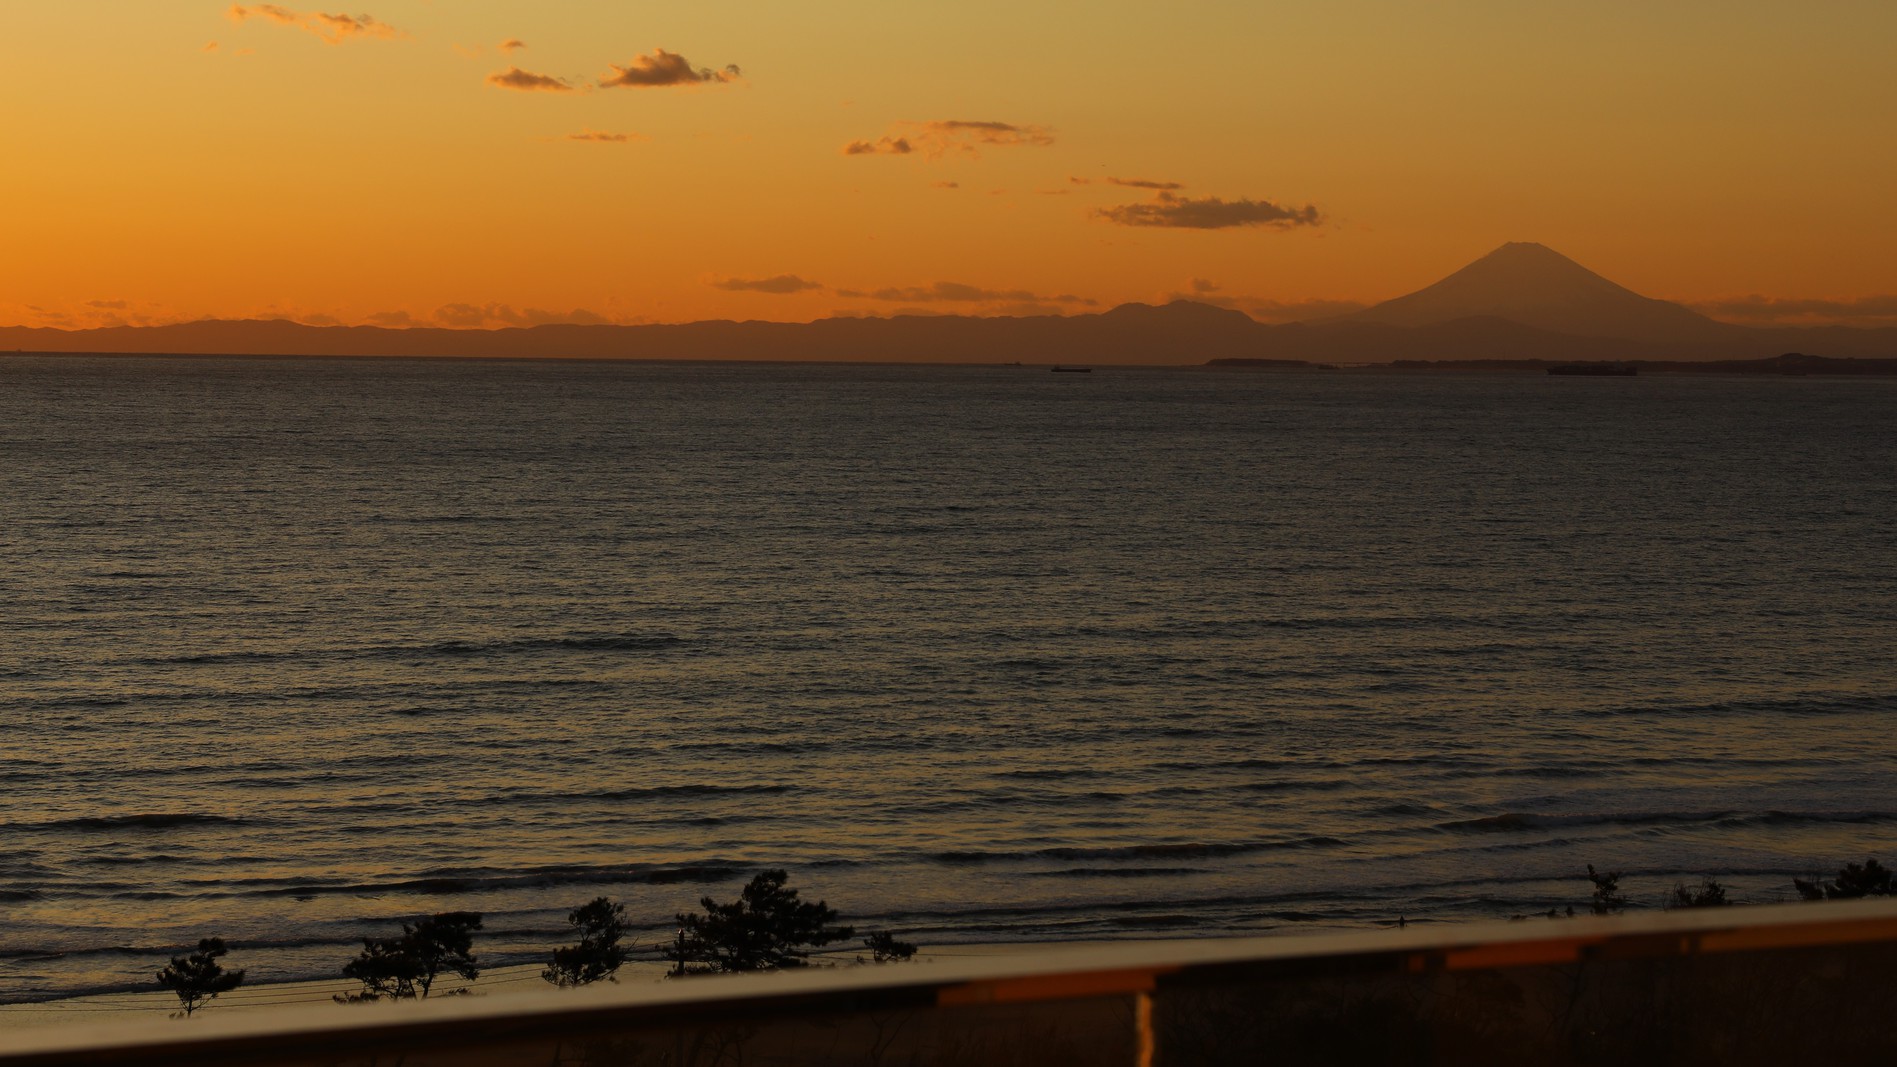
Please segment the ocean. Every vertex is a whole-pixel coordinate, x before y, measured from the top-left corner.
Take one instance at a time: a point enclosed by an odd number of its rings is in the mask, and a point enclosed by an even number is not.
[[[703,895],[727,899],[757,870],[777,867],[864,930],[889,929],[921,944],[1288,933],[1586,909],[1585,865],[1620,871],[1637,906],[1711,875],[1746,902],[1791,899],[1790,879],[1897,852],[1897,433],[1897,382],[1865,380],[1549,376],[1006,367],[9,357],[0,372],[0,1002],[150,986],[151,972],[200,936],[224,936],[253,981],[335,976],[363,939],[435,910],[483,911],[485,964],[531,963],[568,937],[565,912],[599,894],[625,902],[645,955]]]

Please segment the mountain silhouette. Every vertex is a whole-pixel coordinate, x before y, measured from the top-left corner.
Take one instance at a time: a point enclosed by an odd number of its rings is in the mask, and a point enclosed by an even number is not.
[[[1537,243],[1508,243],[1432,285],[1353,314],[1321,321],[1266,326],[1235,310],[1180,299],[1163,305],[1128,303],[1097,314],[988,317],[962,315],[828,318],[806,323],[722,320],[652,325],[549,325],[499,330],[305,325],[283,320],[212,320],[161,326],[72,330],[0,326],[0,351],[51,353],[381,357],[427,357],[1166,365],[1238,362],[1251,365],[1552,360],[1728,361],[1769,359],[1791,351],[1852,358],[1897,357],[1897,328],[1801,327],[1752,328],[1711,320],[1677,304],[1638,295]]]
[[[152,327],[116,327],[76,331],[0,326],[0,351],[124,354],[525,358],[851,362],[1194,364],[1217,358],[1267,356],[1260,350],[1269,329],[1241,312],[1188,301],[1160,305],[1124,304],[1100,314],[1069,316],[986,317],[953,315],[876,318],[835,317],[807,323],[720,320],[658,325],[550,325],[492,330],[305,325],[285,320],[213,320]]]
[[[1419,327],[1475,318],[1502,319],[1537,329],[1584,337],[1612,338],[1657,343],[1707,343],[1728,336],[1735,327],[1705,317],[1678,304],[1639,295],[1591,271],[1541,244],[1511,241],[1428,287],[1344,317],[1348,321]]]

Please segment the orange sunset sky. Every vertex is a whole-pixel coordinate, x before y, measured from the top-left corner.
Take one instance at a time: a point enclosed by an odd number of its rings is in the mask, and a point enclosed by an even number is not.
[[[1631,288],[1736,321],[1897,323],[1897,82],[1889,76],[1897,6],[1884,0],[1501,3],[1050,2],[806,0],[802,3],[362,0],[363,9],[164,0],[64,0],[7,6],[0,181],[0,324],[72,327],[283,315],[312,323],[489,326],[555,321],[805,320],[835,314],[1081,312],[1190,294],[1282,322],[1420,288],[1507,240],[1540,241]]]

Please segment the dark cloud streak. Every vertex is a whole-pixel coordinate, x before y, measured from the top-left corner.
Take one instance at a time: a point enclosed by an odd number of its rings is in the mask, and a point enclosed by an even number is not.
[[[1051,130],[1044,126],[1032,125],[1019,125],[996,121],[938,120],[919,124],[925,131],[953,140],[964,140],[986,145],[1018,145],[1051,146],[1054,142]]]
[[[825,287],[820,283],[808,280],[792,274],[784,274],[760,279],[727,278],[714,280],[708,283],[718,289],[737,292],[754,292],[784,295],[821,290]]]
[[[1834,299],[1814,298],[1778,298],[1751,295],[1689,304],[1696,310],[1713,318],[1738,321],[1754,325],[1865,325],[1880,326],[1897,324],[1897,295],[1877,295],[1855,298]]]
[[[1262,200],[1182,197],[1162,190],[1152,201],[1098,209],[1092,214],[1112,223],[1125,226],[1207,230],[1246,227],[1266,227],[1281,229],[1319,225],[1324,218],[1314,205],[1292,208]]]
[[[452,303],[439,308],[433,316],[435,322],[449,328],[472,329],[488,328],[493,325],[522,328],[551,324],[602,325],[609,324],[611,320],[590,310],[578,309],[563,313],[533,308],[518,311],[509,305],[497,304],[475,305],[464,303]]]
[[[682,55],[657,48],[649,55],[636,56],[629,65],[611,64],[612,72],[598,79],[601,88],[647,88],[729,83],[742,77],[740,69],[734,64],[718,69],[694,66]]]
[[[1294,322],[1315,322],[1337,317],[1361,310],[1368,305],[1355,301],[1318,298],[1295,301],[1283,301],[1266,298],[1220,295],[1218,286],[1204,279],[1192,279],[1188,292],[1170,292],[1163,297],[1163,301],[1186,300],[1241,311],[1257,321],[1274,324]]]
[[[1097,180],[1100,184],[1149,190],[1176,191],[1186,188],[1185,184],[1180,182],[1143,179],[1131,179],[1115,177],[1105,177]],[[1071,184],[1080,185],[1093,184],[1097,179],[1073,176],[1068,179]]]
[[[843,155],[891,154],[904,155],[919,151],[932,160],[952,151],[978,156],[982,147],[1052,146],[1056,141],[1050,127],[1035,125],[1020,125],[996,121],[956,120],[931,120],[923,122],[904,121],[876,140],[856,140],[845,145]]]
[[[300,29],[317,36],[333,45],[355,38],[393,39],[402,36],[399,30],[367,14],[355,15],[299,12],[274,4],[239,5],[227,9],[226,14],[232,21],[240,24],[250,19],[259,18]]]
[[[839,289],[834,294],[842,298],[907,303],[987,303],[1002,302],[1039,305],[1070,304],[1094,306],[1098,301],[1071,294],[1045,296],[1025,290],[997,290],[955,282],[939,281],[925,287],[891,287],[868,291]]]
[[[549,92],[564,93],[574,91],[574,86],[560,78],[527,71],[517,67],[509,67],[506,71],[490,74],[486,79],[486,83],[493,87],[526,92]]]
[[[894,138],[886,136],[874,142],[868,141],[854,141],[847,144],[843,150],[844,155],[890,154],[895,155],[909,155],[915,149],[906,138]]]

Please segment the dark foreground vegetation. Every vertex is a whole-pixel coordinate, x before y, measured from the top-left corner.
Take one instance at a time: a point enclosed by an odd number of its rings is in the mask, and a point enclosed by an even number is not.
[[[766,870],[753,877],[734,902],[721,903],[708,896],[701,899],[702,913],[678,912],[674,939],[656,946],[658,956],[672,965],[666,977],[779,970],[811,966],[811,951],[855,938],[855,927],[838,924],[839,913],[822,901],[802,901],[783,870]],[[403,924],[399,937],[364,939],[362,952],[341,968],[343,976],[360,982],[360,989],[333,998],[347,1003],[428,998],[440,976],[452,974],[471,981],[480,974],[472,938],[482,927],[482,915],[471,912],[443,912]],[[578,939],[574,944],[553,949],[541,978],[562,989],[613,980],[631,952],[624,939],[630,928],[623,905],[601,896],[569,912],[568,921]],[[174,959],[157,977],[159,985],[177,994],[184,1017],[244,982],[244,970],[226,971],[218,961],[229,952],[221,938],[205,938],[195,953]],[[1805,900],[1834,900],[1893,895],[1893,874],[1875,859],[1844,865],[1834,879],[1793,880]],[[1601,871],[1588,864],[1585,876],[1591,889],[1585,906],[1595,915],[1618,914],[1632,903],[1620,888],[1621,871]],[[1709,877],[1696,886],[1677,885],[1660,905],[1668,909],[1721,907],[1732,904],[1723,885]],[[854,962],[879,964],[912,960],[918,948],[889,931],[873,931],[860,941],[870,957],[857,956]],[[1551,918],[1577,914],[1571,906],[1544,913]]]
[[[179,999],[182,1016],[188,1017],[222,993],[233,990],[242,984],[246,973],[242,970],[226,971],[218,961],[228,950],[221,938],[206,938],[198,942],[197,951],[183,957],[174,957],[156,977],[159,985],[174,992]]]
[[[428,997],[437,978],[446,971],[471,981],[480,973],[472,950],[473,934],[482,928],[482,915],[470,912],[446,912],[423,918],[412,924],[404,923],[399,938],[365,939],[362,953],[341,969],[344,976],[361,982],[360,991],[335,997],[341,1002],[370,1002],[385,999],[412,999]]]
[[[743,890],[738,901],[722,905],[708,897],[701,898],[704,915],[678,913],[679,928],[672,943],[661,949],[662,958],[672,963],[671,977],[699,973],[727,973],[807,967],[809,950],[854,937],[854,927],[833,925],[840,916],[823,902],[800,902],[798,890],[786,888],[787,874],[783,869],[760,872]]]
[[[551,961],[542,973],[543,980],[560,987],[572,987],[612,978],[628,957],[629,951],[621,942],[629,927],[623,906],[604,897],[600,897],[570,912],[568,922],[580,936],[577,944],[553,950]]]

